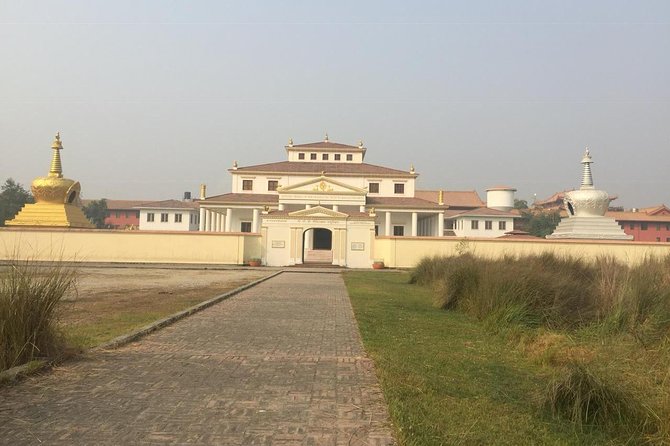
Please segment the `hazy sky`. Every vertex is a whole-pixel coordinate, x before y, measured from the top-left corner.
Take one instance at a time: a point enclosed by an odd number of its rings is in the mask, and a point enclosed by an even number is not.
[[[332,141],[354,144],[361,138],[368,148],[366,162],[405,170],[414,162],[422,188],[478,189],[503,183],[517,187],[519,199],[545,198],[555,191],[579,186],[583,150],[588,144],[594,158],[594,184],[621,198],[614,203],[628,207],[670,202],[670,1],[567,1],[236,1],[53,1],[0,0],[0,182],[11,176],[25,185],[48,171],[53,135],[60,129],[65,149],[62,154],[65,176],[79,180],[85,198],[174,199],[206,182],[210,195],[230,191],[229,168],[234,160],[244,165],[286,160],[283,147],[291,136],[296,144],[321,140],[327,131]]]

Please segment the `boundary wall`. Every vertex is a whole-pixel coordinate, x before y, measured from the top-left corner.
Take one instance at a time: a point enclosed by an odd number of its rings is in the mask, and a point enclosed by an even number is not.
[[[253,258],[260,258],[261,250],[261,234],[236,233],[167,232],[163,231],[124,231],[114,230],[1,228],[0,233],[0,260],[25,259],[40,261],[49,261],[58,260],[84,262],[135,263],[159,263],[226,264],[237,265],[242,264]]]
[[[468,252],[479,257],[497,258],[550,252],[559,255],[566,255],[587,260],[595,260],[603,256],[611,256],[625,264],[636,264],[651,256],[670,256],[670,243],[597,240],[526,240],[478,238],[409,237],[376,237],[373,258],[385,261],[385,266],[393,268],[409,268],[415,266],[424,256],[450,256]]]

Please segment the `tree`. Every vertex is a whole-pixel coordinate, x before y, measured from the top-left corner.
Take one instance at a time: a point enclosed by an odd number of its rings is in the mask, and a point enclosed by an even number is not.
[[[546,236],[552,233],[560,221],[561,219],[559,211],[542,211],[533,213],[524,211],[524,216],[528,216],[528,220],[526,222],[526,231],[535,236],[544,238]]]
[[[107,215],[107,203],[105,198],[98,200],[93,200],[83,207],[83,211],[88,219],[99,229],[108,227],[105,223],[105,219]]]
[[[514,208],[517,209],[528,209],[528,204],[526,200],[520,199],[514,199]]]
[[[16,182],[12,178],[8,178],[5,183],[1,188],[0,197],[0,226],[4,226],[6,220],[10,220],[13,219],[26,203],[33,203],[34,199],[30,192],[25,189],[22,185]]]

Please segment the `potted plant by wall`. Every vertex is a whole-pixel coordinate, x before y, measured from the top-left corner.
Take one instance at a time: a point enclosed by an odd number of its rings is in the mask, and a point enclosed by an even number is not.
[[[261,266],[261,259],[259,258],[253,258],[248,261],[248,265],[252,267],[257,267]]]
[[[375,259],[372,265],[373,269],[382,269],[385,267],[383,259]]]

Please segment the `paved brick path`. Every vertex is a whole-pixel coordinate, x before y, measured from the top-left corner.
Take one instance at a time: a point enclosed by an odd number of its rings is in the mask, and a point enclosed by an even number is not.
[[[31,378],[17,385],[0,388],[0,444],[215,444],[384,445],[393,443],[388,417],[371,361],[365,357],[345,287],[339,274],[284,273],[226,301],[164,329],[138,342],[116,350],[92,353],[85,359],[68,363],[45,375]]]

